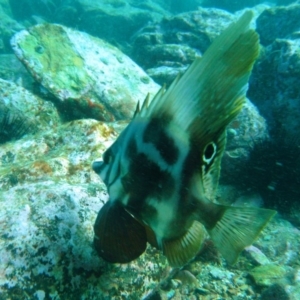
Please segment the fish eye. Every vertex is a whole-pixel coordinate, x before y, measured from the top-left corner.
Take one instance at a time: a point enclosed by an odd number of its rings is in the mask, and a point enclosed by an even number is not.
[[[211,143],[207,144],[204,150],[204,153],[203,158],[204,162],[208,163],[212,162],[211,161],[214,157],[215,156],[217,147],[216,147],[215,143]]]

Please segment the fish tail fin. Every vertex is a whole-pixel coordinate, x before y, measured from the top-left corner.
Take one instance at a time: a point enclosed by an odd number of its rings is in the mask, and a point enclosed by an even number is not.
[[[246,247],[252,244],[269,221],[277,213],[273,210],[248,207],[232,207],[216,205],[218,208],[218,214],[221,216],[211,229],[207,229],[207,230],[216,247],[225,258],[229,264],[235,263],[241,251]]]

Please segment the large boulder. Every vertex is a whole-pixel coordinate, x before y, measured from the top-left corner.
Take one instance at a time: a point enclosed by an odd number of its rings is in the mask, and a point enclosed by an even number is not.
[[[257,24],[257,31],[260,36],[260,41],[262,45],[266,46],[271,44],[277,39],[295,39],[299,38],[300,22],[300,4],[295,4],[287,6],[274,7],[264,10],[258,18],[256,22]]]
[[[109,121],[131,118],[138,102],[142,102],[148,93],[153,96],[158,91],[159,87],[147,74],[128,57],[116,48],[102,40],[93,37],[87,34],[70,29],[60,25],[50,24],[41,24],[15,34],[11,42],[14,52],[23,63],[34,78],[39,83],[56,97],[56,103],[59,109],[67,119],[90,117],[100,120]]]

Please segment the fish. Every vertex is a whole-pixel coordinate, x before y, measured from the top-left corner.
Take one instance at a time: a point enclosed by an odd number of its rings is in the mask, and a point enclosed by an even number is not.
[[[99,211],[94,226],[94,246],[99,256],[111,263],[129,263],[144,253],[148,243],[161,250],[172,267],[182,267],[197,255],[208,233],[214,244],[229,264],[233,264],[245,247],[251,245],[276,212],[269,209],[220,205],[215,200],[220,174],[220,165],[226,143],[226,127],[240,112],[245,101],[249,77],[256,59],[259,54],[259,35],[249,26],[254,14],[247,10],[239,20],[233,23],[220,35],[216,38],[201,58],[197,58],[182,76],[175,79],[168,89],[163,86],[152,99],[148,95],[142,105],[138,105],[132,120],[113,143],[103,154],[102,160],[95,160],[92,165],[93,170],[101,177],[107,188],[109,199]]]

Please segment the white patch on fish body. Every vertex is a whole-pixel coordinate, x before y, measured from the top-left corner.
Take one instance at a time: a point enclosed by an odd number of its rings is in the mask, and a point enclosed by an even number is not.
[[[149,225],[155,233],[159,246],[162,247],[162,242],[165,237],[166,237],[166,233],[170,231],[170,227],[177,215],[176,212],[177,210],[175,206],[174,200],[173,198],[168,201],[158,201],[158,200],[154,198],[149,198],[151,199],[147,199],[147,204],[152,207],[156,209],[157,214],[154,219],[152,219]]]

